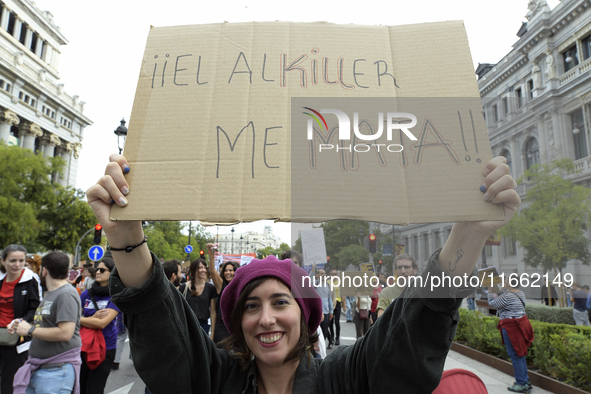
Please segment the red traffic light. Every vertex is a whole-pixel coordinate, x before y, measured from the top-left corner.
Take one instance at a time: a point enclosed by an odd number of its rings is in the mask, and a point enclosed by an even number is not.
[[[379,264],[382,264],[382,260],[379,260]]]
[[[330,256],[327,256],[327,261],[331,260],[330,259]]]
[[[377,247],[377,238],[375,234],[370,234],[368,238],[369,238],[369,252],[372,253],[376,253]]]
[[[96,224],[95,226],[95,230],[98,231],[102,230],[102,225],[100,224]]]
[[[202,257],[204,256],[204,251],[202,250],[201,249],[199,253],[201,258]]]

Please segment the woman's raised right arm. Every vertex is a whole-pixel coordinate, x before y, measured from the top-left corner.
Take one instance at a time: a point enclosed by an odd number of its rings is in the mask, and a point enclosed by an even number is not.
[[[125,197],[130,191],[124,174],[128,173],[130,169],[125,157],[114,153],[110,158],[110,162],[106,168],[104,176],[99,179],[97,183],[87,190],[87,200],[99,222],[102,226],[109,244],[112,248],[119,249],[139,244],[144,237],[141,221],[111,221],[110,216],[112,203],[124,207],[128,202]],[[129,253],[122,251],[111,251],[123,284],[127,287],[139,287],[147,281],[152,271],[152,259],[146,242]]]
[[[223,281],[221,276],[216,269],[215,256],[215,245],[212,243],[207,243],[208,252],[209,260],[209,269],[210,275],[217,292],[217,294],[221,294],[222,287]],[[212,325],[213,327],[213,322]]]

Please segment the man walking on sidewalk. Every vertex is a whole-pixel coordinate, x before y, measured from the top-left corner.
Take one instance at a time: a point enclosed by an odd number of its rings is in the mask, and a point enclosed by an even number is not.
[[[41,394],[52,394],[79,393],[78,385],[81,360],[80,352],[81,346],[80,330],[81,302],[79,296],[75,288],[69,285],[67,281],[69,262],[68,256],[61,252],[50,252],[42,258],[40,277],[42,286],[46,286],[48,291],[36,311],[33,326],[26,322],[15,321],[10,329],[22,336],[28,336],[32,337],[29,353],[29,359],[19,370],[15,376],[14,383],[14,394],[28,393]]]

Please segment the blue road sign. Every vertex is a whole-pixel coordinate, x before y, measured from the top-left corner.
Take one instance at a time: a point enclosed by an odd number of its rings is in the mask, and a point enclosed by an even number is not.
[[[185,253],[191,253],[193,251],[193,247],[190,245],[186,245],[184,249]]]
[[[97,245],[93,245],[88,251],[88,257],[93,261],[97,261],[103,258],[104,254],[105,254],[104,250],[101,246]]]

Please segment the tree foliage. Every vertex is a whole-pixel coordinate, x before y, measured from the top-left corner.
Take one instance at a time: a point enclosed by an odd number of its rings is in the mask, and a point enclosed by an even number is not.
[[[589,251],[590,240],[585,237],[588,222],[591,217],[591,189],[573,183],[570,176],[576,174],[573,162],[567,158],[554,162],[550,165],[536,166],[529,170],[518,180],[519,185],[525,183],[528,187],[525,200],[526,205],[500,233],[505,236],[512,236],[525,250],[524,262],[534,268],[540,266],[548,270],[552,270],[554,266],[561,271],[569,260],[576,259],[587,265],[591,262]]]
[[[65,162],[60,158],[48,159],[34,153],[30,150],[0,143],[0,191],[0,247],[13,243],[21,244],[33,251],[60,250],[74,254],[75,246],[79,239],[94,223],[95,219],[89,206],[82,200],[85,195],[82,191],[64,187],[51,181],[52,173],[62,173]]]
[[[359,264],[368,261],[368,250],[364,247],[358,244],[352,244],[344,247],[336,254],[335,258],[331,257],[330,264],[331,268],[337,268],[335,269],[345,270],[348,265],[351,264],[355,267],[354,271],[359,269]],[[332,261],[334,260],[338,261],[338,263]]]
[[[155,255],[164,260],[177,259],[181,261],[186,261],[187,255],[184,251],[185,246],[189,244],[188,235],[188,223],[176,221],[149,221],[145,223],[144,231],[149,240],[150,249]],[[200,249],[206,251],[206,244],[211,239],[211,235],[199,224],[192,223],[191,228],[191,246],[194,248],[190,255],[190,261],[199,258]]]
[[[361,257],[360,249],[350,249],[356,251],[352,257],[362,259],[352,263],[355,265],[368,261],[369,254],[367,249],[363,248],[362,243],[363,239],[369,234],[369,223],[364,221],[350,220],[335,220],[322,223],[321,227],[323,227],[327,254],[330,258],[330,266],[333,268],[344,269],[353,259],[347,258],[345,262],[340,260],[347,254],[341,253],[344,249],[352,245],[357,245],[365,250],[365,256]]]

